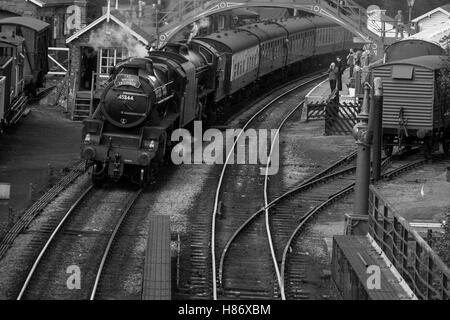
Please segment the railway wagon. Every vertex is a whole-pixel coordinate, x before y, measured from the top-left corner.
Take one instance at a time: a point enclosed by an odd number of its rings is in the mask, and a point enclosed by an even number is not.
[[[30,17],[9,17],[0,20],[0,31],[11,35],[12,36],[19,36],[24,38],[24,54],[26,62],[24,65],[24,69],[25,89],[29,92],[34,95],[36,94],[36,89],[42,87],[44,78],[48,71],[48,49],[50,38],[50,25],[43,21]]]
[[[387,155],[391,155],[394,146],[405,146],[409,148],[414,145],[424,145],[428,154],[442,144],[445,152],[448,153],[450,144],[450,88],[443,83],[443,76],[450,67],[450,57],[431,55],[396,61],[377,66],[372,69],[372,76],[381,78],[383,82],[383,138],[384,150]]]
[[[0,33],[0,118],[0,130],[3,130],[7,127],[17,122],[24,110],[26,101],[26,98],[24,94],[24,63],[25,61],[23,52],[24,38],[17,36],[12,36],[4,33]]]

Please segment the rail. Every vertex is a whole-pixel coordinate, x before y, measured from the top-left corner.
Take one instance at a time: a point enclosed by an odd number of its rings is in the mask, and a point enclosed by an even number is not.
[[[450,270],[446,265],[427,243],[393,207],[390,203],[387,202],[373,186],[371,186],[369,197],[369,234],[383,251],[386,256],[402,276],[417,296],[422,299],[427,300],[450,300],[450,295],[449,284]]]
[[[216,241],[216,223],[219,213],[220,194],[221,195],[222,186],[226,170],[229,164],[235,148],[245,130],[249,127],[251,123],[276,102],[291,93],[308,84],[323,78],[325,76],[321,74],[313,78],[300,83],[287,91],[279,95],[270,101],[250,118],[241,129],[228,153],[220,174],[219,179],[215,193],[215,198],[213,208],[211,226],[211,258],[212,282],[213,299],[218,300],[218,285],[217,281],[218,271],[216,261],[216,250],[215,245]]]

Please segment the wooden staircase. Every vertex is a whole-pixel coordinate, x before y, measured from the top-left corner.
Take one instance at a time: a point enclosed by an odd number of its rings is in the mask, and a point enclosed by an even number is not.
[[[72,112],[72,120],[75,121],[82,121],[90,116],[92,112],[91,109],[91,92],[89,91],[78,91],[75,95],[75,101],[74,106]]]
[[[71,117],[73,121],[82,121],[87,118],[91,116],[94,112],[94,100],[99,98],[101,92],[105,87],[106,81],[100,81],[98,73],[93,73],[92,76],[91,86],[91,90],[81,91],[75,90],[76,86],[76,81],[74,86],[75,94],[74,92],[75,97],[73,106],[72,111],[72,117]]]

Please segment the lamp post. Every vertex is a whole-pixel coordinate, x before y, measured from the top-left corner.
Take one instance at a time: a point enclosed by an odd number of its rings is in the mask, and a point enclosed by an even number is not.
[[[415,0],[407,0],[408,8],[409,8],[409,12],[408,33],[409,37],[411,35],[412,23],[412,9],[415,3]]]
[[[160,48],[159,47],[160,40],[159,27],[159,13],[161,4],[161,0],[158,0],[157,3],[152,5],[155,12],[155,18],[156,36],[157,37],[156,44],[156,49]]]

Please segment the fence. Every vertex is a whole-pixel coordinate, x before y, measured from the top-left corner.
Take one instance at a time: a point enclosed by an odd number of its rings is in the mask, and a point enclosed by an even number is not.
[[[450,270],[426,242],[409,224],[404,218],[400,216],[390,204],[385,200],[381,196],[373,186],[371,185],[369,199],[369,233],[405,280],[418,298],[426,300],[449,300],[449,286]]]
[[[358,121],[358,115],[360,111],[360,105],[356,103],[337,103],[338,98],[336,89],[330,95],[326,100],[322,102],[306,103],[306,121],[315,120],[325,120],[325,135],[350,135],[354,126]]]
[[[48,74],[53,75],[66,75],[69,68],[69,48],[61,47],[48,47],[48,60],[49,70]]]

